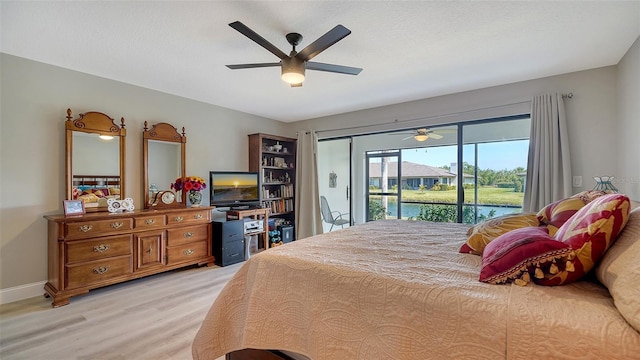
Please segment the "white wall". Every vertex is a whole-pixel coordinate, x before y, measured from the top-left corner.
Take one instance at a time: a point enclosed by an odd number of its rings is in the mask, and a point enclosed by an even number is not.
[[[628,194],[632,199],[640,201],[640,36],[618,65],[618,115],[619,125],[616,140],[618,146],[616,155],[618,167],[615,183],[621,192]]]
[[[601,68],[538,79],[387,106],[325,117],[296,123],[297,129],[313,129],[320,132],[320,137],[365,133],[393,129],[444,124],[453,122],[528,113],[532,96],[546,92],[573,93],[573,98],[565,101],[570,137],[570,148],[572,163],[572,173],[583,177],[583,186],[574,188],[575,193],[595,187],[594,176],[605,175],[617,176],[621,172],[617,161],[613,161],[621,150],[633,152],[635,157],[625,160],[626,172],[637,181],[639,169],[637,158],[638,150],[630,142],[620,149],[618,145],[620,134],[627,134],[626,126],[637,127],[638,116],[637,99],[624,123],[618,121],[618,70],[616,66]],[[628,101],[640,98],[637,80],[633,80],[624,91]],[[629,56],[632,70],[637,74],[637,56]],[[364,210],[357,200],[354,211],[357,218]],[[354,194],[364,193],[356,181],[354,185]],[[362,158],[363,154],[354,154],[354,159]],[[639,194],[633,194],[634,200],[640,200]],[[327,131],[332,129],[346,129],[341,131]],[[636,43],[632,52],[638,52]],[[368,124],[373,126],[369,128],[363,126]],[[356,159],[356,168],[360,163]]]
[[[65,149],[64,142],[64,124],[67,108],[71,108],[75,115],[88,111],[100,111],[118,120],[124,116],[127,133],[126,140],[126,195],[134,199],[136,208],[142,207],[142,139],[143,123],[168,122],[180,129],[186,127],[186,163],[187,175],[196,175],[208,179],[209,170],[248,170],[248,134],[259,132],[295,137],[295,132],[283,123],[115,81],[44,64],[1,53],[0,64],[1,84],[0,157],[0,289],[47,281],[47,227],[42,215],[62,212],[62,202],[65,197],[64,172]],[[208,205],[208,191],[202,203]]]

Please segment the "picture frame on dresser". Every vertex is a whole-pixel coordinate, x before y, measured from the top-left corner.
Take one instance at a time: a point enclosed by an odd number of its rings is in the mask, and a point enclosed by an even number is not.
[[[80,200],[64,200],[63,202],[64,214],[66,216],[73,216],[82,215],[86,213],[85,207],[84,206],[84,202]]]

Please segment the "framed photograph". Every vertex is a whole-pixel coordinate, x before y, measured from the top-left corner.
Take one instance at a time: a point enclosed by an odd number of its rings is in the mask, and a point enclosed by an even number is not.
[[[277,167],[286,167],[285,159],[280,157],[275,157],[274,160],[274,165]]]
[[[76,215],[80,215],[85,214],[85,211],[84,202],[80,200],[64,200],[63,204],[65,217],[66,216]]]

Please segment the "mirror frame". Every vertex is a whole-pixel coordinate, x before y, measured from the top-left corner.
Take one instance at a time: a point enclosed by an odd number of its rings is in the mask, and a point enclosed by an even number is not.
[[[79,114],[77,118],[73,120],[71,108],[68,108],[65,124],[65,146],[66,158],[65,162],[66,190],[66,200],[73,200],[73,169],[72,165],[73,145],[73,131],[78,132],[89,133],[119,137],[119,176],[120,198],[125,198],[125,153],[126,147],[125,140],[126,134],[125,123],[125,119],[121,117],[121,125],[117,125],[114,121],[114,119],[103,113],[92,111]],[[86,212],[95,212],[108,211],[108,206],[101,207],[86,208]]]
[[[185,128],[182,126],[182,134],[171,124],[162,122],[152,125],[151,129],[148,129],[148,122],[144,121],[143,142],[143,180],[144,208],[146,209],[150,208],[149,190],[149,173],[148,168],[149,164],[148,157],[148,144],[149,140],[170,142],[181,144],[180,149],[181,153],[180,158],[181,163],[180,170],[183,183],[186,176],[186,143]],[[180,206],[186,207],[186,192],[182,191],[181,201],[179,202]]]

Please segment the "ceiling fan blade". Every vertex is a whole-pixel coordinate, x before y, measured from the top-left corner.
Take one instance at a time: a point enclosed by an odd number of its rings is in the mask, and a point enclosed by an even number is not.
[[[307,70],[313,70],[329,72],[345,74],[353,75],[357,75],[363,70],[360,68],[350,67],[346,66],[330,64],[314,62],[307,62],[306,67]]]
[[[233,28],[258,44],[272,53],[279,58],[282,59],[288,58],[288,55],[286,54],[268,41],[258,34],[239,21],[236,21],[228,24]]]
[[[443,136],[436,133],[435,133],[432,132],[428,134],[429,137],[433,139],[442,139],[443,137]]]
[[[326,33],[309,45],[299,52],[295,57],[303,61],[307,61],[311,59],[334,44],[350,34],[352,32],[342,25],[338,25]]]
[[[402,139],[400,140],[402,141],[410,139],[414,137],[414,135],[410,136],[409,136]]]
[[[273,67],[280,66],[282,65],[278,62],[279,63],[260,63],[248,64],[244,64],[226,65],[228,68],[233,69],[241,69],[254,68],[269,67]]]

